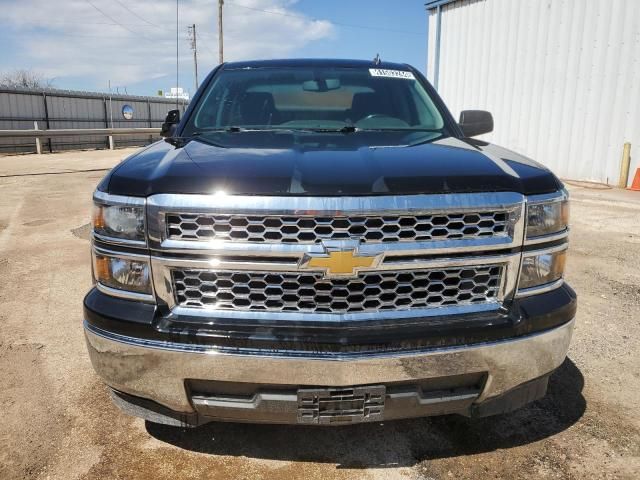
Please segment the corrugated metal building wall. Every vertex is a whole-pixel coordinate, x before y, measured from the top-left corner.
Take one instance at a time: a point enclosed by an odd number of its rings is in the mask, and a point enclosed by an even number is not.
[[[36,120],[40,129],[77,129],[87,128],[160,127],[168,110],[176,108],[176,101],[160,97],[147,97],[127,95],[113,95],[89,92],[81,92],[52,89],[0,88],[0,129],[32,129]],[[108,148],[108,141],[106,136],[84,136],[82,137],[61,137],[43,140],[44,151],[59,151],[82,148]],[[35,140],[31,138],[2,138],[0,142],[0,153],[35,152]],[[152,136],[128,135],[116,137],[116,145],[121,146],[133,146],[144,145],[160,138]],[[122,116],[122,107],[128,104],[133,110],[133,118],[128,120]],[[186,107],[185,101],[179,100],[179,107],[183,112]]]
[[[429,28],[427,74],[430,81],[435,84],[438,28],[440,22],[440,43],[437,88],[455,117],[464,109],[486,109],[494,114],[495,132],[481,137],[541,161],[563,178],[589,180],[617,184],[624,141],[632,143],[631,181],[636,168],[640,168],[640,0],[455,0],[427,2]],[[438,23],[438,4],[442,16]]]

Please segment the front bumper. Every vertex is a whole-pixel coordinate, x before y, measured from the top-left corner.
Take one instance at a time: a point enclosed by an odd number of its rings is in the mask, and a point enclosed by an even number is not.
[[[139,416],[163,423],[196,425],[211,420],[220,420],[283,423],[297,423],[296,390],[309,387],[348,387],[384,384],[387,388],[384,419],[451,413],[479,415],[508,411],[544,395],[546,379],[565,359],[574,325],[572,320],[558,327],[541,332],[508,340],[397,353],[353,353],[326,358],[307,353],[294,355],[280,354],[234,354],[209,346],[138,338],[110,332],[85,322],[85,333],[91,360],[96,371],[115,392],[116,403]],[[255,390],[247,390],[245,386],[255,386]],[[506,400],[496,406],[501,398]]]

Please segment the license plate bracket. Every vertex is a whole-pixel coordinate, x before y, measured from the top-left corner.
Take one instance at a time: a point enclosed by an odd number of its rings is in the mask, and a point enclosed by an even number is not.
[[[297,422],[305,424],[348,424],[377,421],[383,420],[386,389],[384,385],[371,386],[299,389],[297,393],[298,408],[297,413]]]

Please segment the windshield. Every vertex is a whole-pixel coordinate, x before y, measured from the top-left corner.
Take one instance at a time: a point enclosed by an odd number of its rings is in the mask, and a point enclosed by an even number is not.
[[[261,129],[281,129],[338,130],[349,127],[353,130],[417,130],[442,131],[444,124],[443,119],[424,87],[410,71],[361,68],[349,68],[285,67],[273,68],[234,69],[221,71],[203,94],[182,135],[188,136],[207,131],[234,128]]]

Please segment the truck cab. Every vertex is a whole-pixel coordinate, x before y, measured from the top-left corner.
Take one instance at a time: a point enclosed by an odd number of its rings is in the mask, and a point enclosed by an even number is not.
[[[545,167],[521,155],[473,137],[491,131],[494,122],[489,112],[466,110],[457,123],[423,75],[409,65],[376,61],[304,59],[224,63],[209,74],[183,116],[171,111],[162,129],[166,138],[129,157],[106,175],[94,193],[92,248],[94,285],[84,300],[84,326],[91,362],[124,412],[169,425],[195,426],[214,421],[339,425],[452,413],[478,417],[509,412],[545,395],[549,375],[565,360],[574,324],[576,295],[563,278],[568,241],[568,195],[561,182]]]

